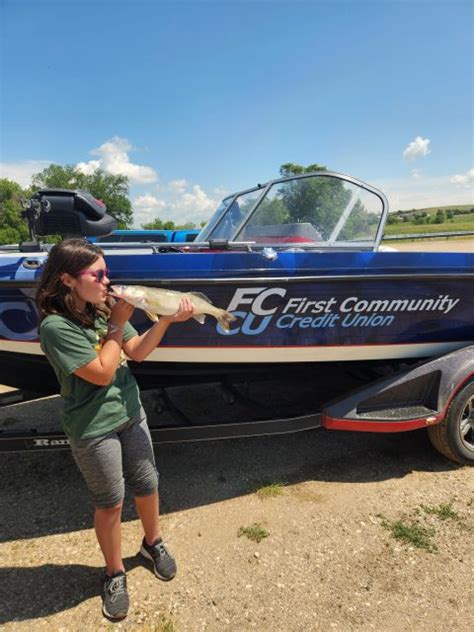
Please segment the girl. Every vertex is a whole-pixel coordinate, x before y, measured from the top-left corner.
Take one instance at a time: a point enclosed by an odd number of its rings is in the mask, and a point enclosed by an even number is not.
[[[103,584],[103,614],[110,619],[121,619],[127,615],[129,603],[125,572],[121,554],[121,516],[124,494],[124,478],[132,489],[144,532],[140,553],[152,561],[155,575],[164,580],[173,579],[177,565],[160,538],[158,480],[151,440],[136,381],[127,365],[125,354],[134,361],[142,361],[157,347],[171,323],[186,321],[193,316],[193,304],[184,298],[174,316],[164,316],[140,337],[129,323],[134,307],[121,300],[112,305],[107,293],[109,274],[100,248],[81,239],[65,239],[52,248],[40,279],[37,295],[37,304],[41,317],[40,332],[41,347],[56,373],[64,402],[63,427],[71,445],[73,456],[84,478],[95,505],[95,532],[105,560],[106,572]]]

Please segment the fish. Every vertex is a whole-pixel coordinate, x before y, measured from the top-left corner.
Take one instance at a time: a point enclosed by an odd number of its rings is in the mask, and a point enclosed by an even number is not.
[[[197,292],[182,292],[174,290],[136,285],[111,285],[109,292],[111,296],[122,299],[145,312],[150,320],[158,322],[158,315],[174,315],[178,310],[181,299],[185,297],[190,299],[194,307],[193,318],[201,324],[204,324],[206,314],[214,316],[224,331],[229,331],[230,323],[235,321],[236,317],[226,310],[216,307],[204,294]]]

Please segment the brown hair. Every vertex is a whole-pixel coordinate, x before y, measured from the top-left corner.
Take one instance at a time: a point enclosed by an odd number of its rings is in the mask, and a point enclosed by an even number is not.
[[[72,238],[62,240],[51,249],[39,281],[36,298],[36,302],[40,315],[41,320],[51,314],[58,314],[85,326],[93,326],[95,318],[100,315],[106,318],[110,317],[110,309],[109,298],[104,304],[98,305],[87,303],[84,312],[77,309],[71,289],[62,282],[61,277],[65,272],[74,277],[80,272],[95,262],[104,253],[99,247],[81,238]]]

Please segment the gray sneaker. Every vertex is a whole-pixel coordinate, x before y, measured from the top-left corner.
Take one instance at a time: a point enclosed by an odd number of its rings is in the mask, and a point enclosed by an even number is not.
[[[161,538],[156,540],[153,545],[148,545],[145,538],[143,539],[140,551],[141,555],[152,561],[155,575],[159,578],[165,581],[171,580],[175,575],[177,570],[176,563],[167,550]]]
[[[121,571],[111,576],[106,575],[103,584],[103,591],[102,595],[103,601],[102,611],[104,616],[112,620],[119,620],[126,617],[129,609],[129,598],[127,590],[127,584],[125,572]]]

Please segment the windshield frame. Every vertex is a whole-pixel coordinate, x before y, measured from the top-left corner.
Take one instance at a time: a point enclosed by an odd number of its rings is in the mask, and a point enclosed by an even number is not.
[[[257,198],[254,205],[249,212],[247,218],[249,219],[254,213],[256,208],[260,202],[263,194],[265,194],[272,182],[261,185],[259,184],[255,187],[240,191],[224,198],[221,202],[208,223],[197,236],[195,242],[208,241],[207,234],[216,230],[224,219],[229,210],[238,197],[257,191],[261,190],[262,194]],[[227,199],[229,202],[222,210],[220,214],[216,216],[217,211]],[[239,225],[232,235],[233,238],[239,233]],[[229,244],[235,241],[234,239],[229,239]],[[201,236],[204,234],[204,238]]]
[[[208,241],[207,236],[210,232],[214,231],[222,219],[233,202],[237,194],[232,194],[222,199],[217,208],[214,212],[210,219],[198,234],[195,241],[198,242]],[[217,212],[222,206],[221,212],[218,215]],[[230,200],[227,205],[223,206],[226,201]]]
[[[386,196],[378,189],[362,181],[347,175],[331,171],[318,171],[279,178],[255,187],[240,191],[223,199],[221,204],[228,199],[230,201],[217,219],[213,221],[213,225],[207,224],[197,236],[196,241],[212,241],[212,233],[219,225],[232,205],[238,197],[254,191],[261,191],[261,195],[257,199],[252,209],[234,229],[228,240],[229,244],[237,242],[236,238],[249,222],[266,196],[270,188],[277,184],[300,179],[318,177],[330,177],[347,182],[371,193],[378,197],[382,205],[377,231],[374,239],[368,244],[361,242],[347,242],[347,246],[340,242],[334,242],[343,226],[342,224],[336,234],[331,235],[331,239],[325,241],[305,245],[305,249],[309,247],[321,249],[347,249],[354,248],[366,250],[377,250],[383,237],[384,229],[389,210],[389,205]],[[268,243],[255,244],[255,247],[277,246],[281,248],[282,244]],[[350,213],[345,211],[343,214],[346,221]],[[204,239],[200,238],[203,233],[208,236]],[[285,244],[287,249],[292,244]]]

